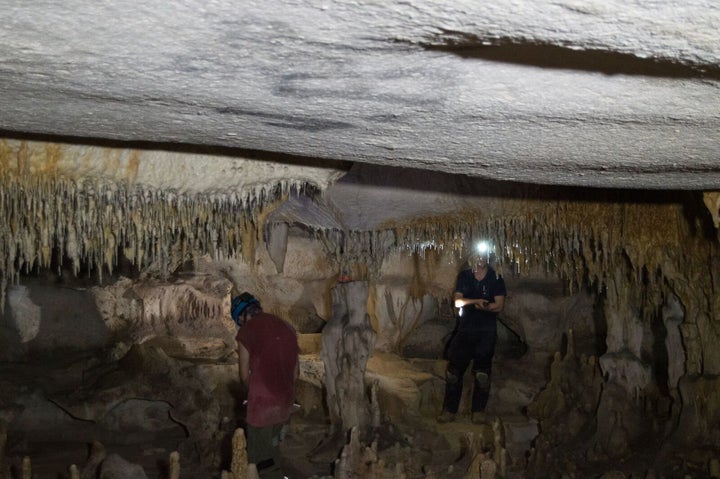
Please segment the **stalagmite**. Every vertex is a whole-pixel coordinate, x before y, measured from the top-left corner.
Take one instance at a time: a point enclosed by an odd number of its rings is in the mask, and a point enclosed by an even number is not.
[[[168,466],[168,479],[180,479],[180,456],[178,451],[174,451],[169,455]]]
[[[575,358],[575,343],[573,330],[571,327],[567,332],[567,340],[566,359],[571,358],[569,359]]]
[[[379,460],[371,464],[369,474],[370,477],[378,479],[385,477],[386,469],[386,463],[381,458]]]
[[[480,479],[496,479],[498,471],[497,464],[493,460],[485,458],[482,462],[480,468]],[[501,478],[505,476],[501,474]]]
[[[350,471],[354,473],[359,473],[362,462],[362,446],[360,441],[358,428],[357,426],[350,429],[350,440],[346,447],[348,451],[348,454],[346,460]]]
[[[504,427],[501,418],[497,417],[492,423],[493,437],[493,457],[492,459],[501,477],[505,477],[507,473],[507,450],[505,447],[505,442]]]
[[[80,479],[80,473],[78,467],[74,464],[72,465],[71,465],[69,469],[70,479]]]
[[[32,470],[31,461],[29,457],[25,456],[22,460],[22,479],[32,479]]]
[[[471,459],[467,468],[463,479],[480,479],[481,465],[485,458],[483,453],[481,451],[481,446],[478,442],[478,439],[473,432],[468,432],[466,435],[467,450],[466,454]]]
[[[106,450],[103,444],[98,441],[93,441],[90,448],[90,454],[81,472],[81,479],[94,479],[97,475],[98,469],[100,465],[105,459],[107,456]]]
[[[349,479],[355,476],[354,472],[350,467],[348,458],[349,452],[344,447],[339,458],[335,460],[334,475],[334,479]]]
[[[720,460],[717,458],[711,458],[708,465],[708,470],[710,478],[715,479],[720,478]]]
[[[4,428],[0,428],[0,479],[5,479],[5,448],[7,441],[7,434]]]
[[[232,450],[231,471],[234,479],[247,479],[248,463],[246,446],[247,446],[245,434],[243,428],[237,428],[234,433],[232,440]]]
[[[371,386],[371,408],[372,428],[379,428],[381,425],[381,413],[377,395],[379,386],[379,382],[376,378],[373,382]]]
[[[528,407],[528,411],[531,416],[541,419],[546,419],[551,417],[565,408],[566,404],[561,385],[562,381],[562,359],[560,351],[556,351],[553,357],[553,361],[550,367],[550,381],[533,402]]]
[[[361,464],[372,464],[377,462],[379,458],[377,448],[377,437],[376,437],[370,447],[364,447],[362,451],[361,458]]]
[[[365,469],[366,467],[363,461],[363,449],[358,436],[358,427],[353,427],[350,432],[350,437],[348,443],[343,447],[339,457],[335,462],[336,466],[334,476],[335,479],[349,479],[357,477],[365,477],[366,473]]]

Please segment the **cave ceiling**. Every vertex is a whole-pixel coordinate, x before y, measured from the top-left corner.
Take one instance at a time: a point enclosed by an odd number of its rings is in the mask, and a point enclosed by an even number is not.
[[[0,11],[0,128],[6,136],[136,144],[219,148],[250,159],[291,158],[429,170],[484,179],[548,185],[659,190],[711,190],[720,188],[720,5],[713,0],[618,1],[390,1],[376,2],[271,0],[267,1],[194,0],[155,2],[131,0],[14,2],[5,0]]]
[[[77,270],[79,264],[114,266],[118,244],[137,266],[180,264],[188,252],[251,258],[258,227],[292,224],[329,235],[325,241],[343,260],[381,263],[384,252],[399,246],[415,250],[448,247],[460,252],[472,236],[491,237],[514,248],[513,259],[531,257],[544,264],[547,251],[578,253],[585,242],[619,249],[636,265],[660,263],[646,259],[647,244],[684,243],[665,231],[667,217],[683,217],[686,195],[702,196],[708,209],[695,217],[720,225],[720,5],[713,0],[615,1],[382,1],[257,1],[204,0],[88,2],[83,0],[18,2],[0,0],[0,252],[6,271],[0,273],[2,288],[21,269],[50,265],[54,247],[59,245]],[[623,205],[641,203],[631,211]]]

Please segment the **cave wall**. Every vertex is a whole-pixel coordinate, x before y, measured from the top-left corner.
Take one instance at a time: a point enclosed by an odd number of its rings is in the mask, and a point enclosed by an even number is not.
[[[99,387],[77,401],[93,414],[80,414],[69,404],[60,409],[84,420],[101,423],[108,412],[142,390],[161,402],[173,403],[152,385],[162,374],[175,379],[184,389],[205,391],[177,402],[176,423],[196,433],[202,423],[222,424],[223,418],[234,414],[233,391],[235,359],[233,326],[228,318],[230,296],[244,290],[253,291],[269,311],[289,319],[300,332],[308,362],[304,381],[319,395],[323,373],[312,363],[321,346],[317,336],[332,315],[332,289],[343,281],[368,281],[367,314],[377,335],[375,353],[441,359],[443,341],[453,328],[450,299],[456,275],[474,239],[491,238],[496,246],[497,268],[508,281],[509,297],[503,320],[547,374],[556,352],[572,357],[595,356],[604,384],[594,411],[580,423],[593,423],[593,451],[618,450],[618,427],[627,446],[638,442],[651,424],[679,448],[694,442],[719,447],[712,425],[719,422],[718,393],[720,296],[717,291],[720,262],[713,212],[704,208],[702,195],[691,193],[644,194],[629,192],[597,192],[517,186],[511,195],[505,189],[464,183],[463,213],[385,221],[377,231],[341,230],[318,223],[279,225],[267,220],[293,189],[308,183],[325,190],[342,173],[323,170],[311,178],[299,167],[297,182],[288,165],[262,166],[280,176],[236,191],[207,194],[138,178],[126,172],[168,168],[166,155],[156,165],[153,154],[69,148],[51,144],[3,141],[0,197],[3,311],[0,329],[3,362],[30,361],[44,356],[93,353],[76,364],[69,380],[80,382],[92,377]],[[6,428],[28,407],[41,391],[24,394],[10,387],[2,389]],[[117,367],[131,384],[100,406],[105,377]],[[427,377],[441,383],[442,368],[431,368],[411,389],[418,396]],[[98,159],[115,166],[113,179],[96,173]],[[431,414],[438,388],[431,386],[423,406],[424,414]],[[225,157],[227,168],[250,172],[254,166]],[[387,389],[384,401],[418,405],[421,401],[393,398]],[[207,453],[215,431],[198,439]],[[547,448],[560,447],[563,441],[554,438]],[[151,403],[146,413],[153,414],[161,405]],[[526,393],[528,403],[540,388]],[[144,404],[128,403],[143,413]]]

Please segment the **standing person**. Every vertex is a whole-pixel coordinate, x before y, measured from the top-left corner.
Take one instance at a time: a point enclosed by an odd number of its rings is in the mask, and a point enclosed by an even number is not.
[[[238,328],[236,339],[238,344],[240,379],[247,393],[247,444],[248,462],[256,464],[260,477],[265,478],[284,478],[278,459],[278,446],[283,425],[287,422],[292,411],[295,397],[295,384],[299,373],[298,356],[299,350],[296,331],[289,323],[273,315],[263,312],[259,301],[247,291],[232,300],[231,315]]]
[[[504,280],[489,264],[490,260],[489,247],[485,252],[471,255],[468,261],[469,268],[463,270],[458,274],[454,296],[454,306],[459,309],[459,315],[457,329],[449,344],[446,377],[446,386],[442,413],[436,420],[441,423],[454,421],[458,410],[463,388],[463,377],[469,364],[473,362],[472,423],[485,423],[484,411],[489,398],[491,369],[497,338],[497,315],[504,310],[506,291]]]

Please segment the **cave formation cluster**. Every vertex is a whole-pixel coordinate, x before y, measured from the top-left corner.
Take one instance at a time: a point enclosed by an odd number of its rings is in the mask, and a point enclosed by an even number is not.
[[[516,193],[476,195],[462,213],[403,219],[369,231],[284,223],[272,214],[289,197],[307,195],[319,201],[344,172],[320,168],[310,176],[301,166],[277,164],[269,175],[257,175],[253,161],[226,159],[228,171],[268,180],[220,186],[208,193],[151,178],[153,159],[147,152],[6,139],[0,143],[0,277],[3,311],[0,359],[5,372],[63,357],[64,374],[37,390],[14,379],[0,390],[1,475],[22,470],[23,450],[36,434],[81,419],[88,442],[111,440],[121,430],[133,444],[127,418],[153,413],[156,434],[179,442],[178,457],[214,468],[230,467],[223,444],[236,433],[234,330],[227,319],[231,293],[252,289],[270,309],[291,321],[300,333],[303,369],[298,393],[303,409],[288,434],[317,439],[312,452],[325,460],[331,477],[584,477],[591,473],[656,474],[719,477],[720,371],[720,293],[717,192],[651,194],[558,190],[517,186]],[[523,414],[535,426],[533,437],[513,448],[507,411],[498,407],[496,420],[478,429],[462,422],[445,431],[434,423],[442,388],[442,317],[446,316],[456,271],[476,238],[493,238],[498,266],[511,287],[504,321],[528,350],[523,358],[543,374],[512,414]],[[402,381],[380,365],[398,358],[413,369]],[[54,331],[79,336],[79,341],[46,338],[52,321],[66,321]],[[576,305],[561,312],[536,306],[551,302]],[[412,345],[425,353],[421,361],[408,353]],[[539,322],[549,327],[542,335],[533,325]],[[330,424],[319,432],[308,423]],[[501,385],[491,400],[502,401]],[[76,299],[58,301],[66,291]]]

